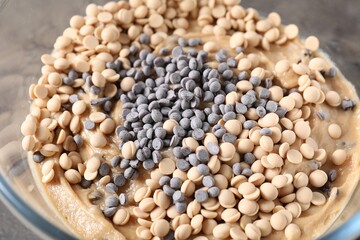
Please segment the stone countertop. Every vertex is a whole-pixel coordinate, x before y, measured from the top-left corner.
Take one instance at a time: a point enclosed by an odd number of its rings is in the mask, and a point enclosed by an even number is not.
[[[360,37],[360,0],[355,0],[337,1],[319,0],[315,1],[311,0],[250,0],[243,0],[243,5],[247,7],[254,7],[264,14],[274,11],[278,12],[282,17],[283,23],[287,24],[294,23],[300,27],[300,31],[303,37],[310,35],[316,35],[320,40],[321,46],[330,56],[347,78],[355,84],[355,86],[360,87],[360,81],[357,80],[360,75],[360,47],[359,43]],[[84,10],[79,7],[85,2],[90,2],[83,0],[78,0],[73,2],[73,6],[69,8],[70,1],[59,1],[53,0],[49,1],[41,0],[24,1],[20,0],[10,0],[0,14],[8,16],[4,19],[10,21],[25,21],[28,19],[22,19],[23,15],[18,13],[20,4],[23,11],[34,6],[42,6],[45,16],[48,8],[51,14],[56,14],[59,12],[63,12],[70,16],[75,13],[79,14],[83,14]],[[0,201],[0,240],[5,239],[10,240],[15,239],[30,240],[39,238],[19,222]],[[43,46],[45,50],[50,48],[51,46]],[[4,21],[0,26],[0,28],[4,27]],[[0,7],[4,1],[0,0]],[[67,22],[59,24],[65,26]],[[31,20],[26,23],[31,24]],[[96,1],[99,2],[107,2],[105,1]],[[62,33],[59,30],[58,34]]]

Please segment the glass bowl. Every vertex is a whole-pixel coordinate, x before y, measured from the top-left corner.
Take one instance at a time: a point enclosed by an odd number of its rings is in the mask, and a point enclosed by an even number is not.
[[[85,6],[91,2],[102,4],[107,1],[69,0],[33,0],[29,1],[15,0],[0,0],[0,54],[0,159],[0,197],[4,204],[33,232],[44,239],[75,239],[70,230],[66,228],[47,205],[35,183],[26,160],[27,156],[21,147],[20,125],[29,110],[28,86],[40,77],[40,71],[41,67],[40,56],[51,51],[55,39],[68,26],[70,17],[76,14],[84,14]],[[315,34],[319,37],[322,49],[329,55],[343,73],[354,85],[358,93],[360,92],[360,83],[357,78],[360,74],[360,46],[358,42],[360,38],[360,2],[356,0],[341,1],[311,0],[296,1],[276,0],[270,1],[260,0],[256,1],[244,0],[243,5],[247,7],[254,7],[262,13],[279,12],[285,24],[294,23],[298,25],[303,36]],[[329,230],[324,238],[329,239],[348,239],[360,237],[360,186],[358,186],[351,200],[337,220]]]

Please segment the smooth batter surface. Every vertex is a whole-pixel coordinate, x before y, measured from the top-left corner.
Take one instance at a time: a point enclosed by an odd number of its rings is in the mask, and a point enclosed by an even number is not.
[[[323,103],[321,107],[328,117],[322,121],[314,114],[318,109],[313,109],[311,118],[312,136],[317,142],[320,147],[325,149],[329,156],[336,149],[341,148],[346,149],[350,158],[341,166],[336,168],[328,158],[328,162],[320,168],[325,171],[334,167],[338,170],[338,177],[331,187],[337,187],[339,191],[338,195],[330,196],[325,205],[317,207],[313,206],[294,221],[302,229],[302,239],[311,239],[319,236],[327,230],[345,207],[359,181],[360,172],[359,163],[360,154],[357,150],[360,133],[359,112],[358,107],[353,111],[344,111],[339,108],[331,108]],[[56,172],[54,180],[48,184],[44,184],[38,181],[44,195],[49,203],[69,227],[74,234],[83,239],[125,239],[136,239],[135,231],[137,226],[136,218],[132,217],[130,222],[124,226],[114,226],[109,220],[105,218],[97,205],[92,205],[88,199],[88,194],[94,189],[83,189],[79,186],[71,186],[66,180],[60,167],[56,166]],[[273,69],[276,62],[283,59],[287,59],[291,62],[296,62],[301,56],[303,47],[299,41],[294,41],[282,46],[272,46],[270,51],[251,50],[247,49],[246,52],[258,52],[262,57],[262,67],[269,70]],[[336,90],[342,98],[346,97],[358,100],[354,89],[339,72],[336,77],[327,81],[322,87],[323,90]],[[121,190],[127,193],[132,204],[133,191],[145,185],[144,181],[148,175],[144,171],[137,180],[126,184]],[[206,42],[207,40],[218,41],[221,46],[229,51],[230,55],[234,54],[233,50],[228,46],[228,37],[217,38],[213,36],[206,36],[198,34],[192,34],[187,37],[200,37]],[[330,123],[337,123],[342,127],[343,133],[341,138],[335,141],[328,136],[327,127]],[[112,145],[100,151],[108,161],[115,155],[120,154],[117,145],[118,138],[114,135]],[[95,150],[88,143],[90,131],[83,131],[84,146],[81,152],[83,159],[88,159]],[[290,165],[284,165],[282,172],[297,172],[297,167],[306,172],[308,167],[305,161],[298,166]],[[37,179],[41,179],[40,165],[36,164],[30,159],[30,164]],[[278,239],[283,237],[283,232],[274,231],[268,239]],[[113,112],[113,116],[119,116],[121,111],[121,104],[119,103]],[[122,123],[120,118],[113,118],[117,124]],[[103,187],[99,186],[96,190],[103,191]],[[287,81],[294,80],[290,75]]]

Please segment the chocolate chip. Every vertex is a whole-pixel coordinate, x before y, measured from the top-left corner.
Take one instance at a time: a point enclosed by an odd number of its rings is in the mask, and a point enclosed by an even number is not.
[[[177,192],[176,190],[172,196],[173,201],[176,202],[181,202],[185,200],[184,192],[183,194],[181,191],[177,190]]]
[[[215,185],[215,181],[213,177],[211,176],[206,176],[202,179],[202,183],[205,187],[209,187],[209,188],[214,186]]]
[[[204,175],[208,175],[210,171],[208,166],[204,164],[201,164],[197,165],[197,170],[200,174],[206,176]]]
[[[195,195],[194,196],[197,202],[202,203],[206,201],[209,197],[208,193],[204,190],[202,189],[198,189],[200,190],[195,191]]]
[[[216,155],[220,152],[220,148],[219,148],[218,144],[212,143],[214,142],[209,142],[206,147],[207,147],[208,152],[212,155]]]
[[[170,187],[174,189],[180,189],[182,182],[182,180],[181,179],[177,177],[173,177],[172,179],[171,177],[170,183]]]
[[[187,206],[186,202],[176,202],[175,204],[175,208],[177,212],[181,214],[182,213],[186,212]]]
[[[217,187],[210,187],[208,190],[208,195],[211,197],[218,197],[220,193],[220,189]]]

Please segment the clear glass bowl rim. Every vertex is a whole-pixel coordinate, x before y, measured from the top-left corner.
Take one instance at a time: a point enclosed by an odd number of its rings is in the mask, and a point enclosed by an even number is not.
[[[45,219],[45,218],[40,215],[25,202],[18,195],[10,186],[1,173],[0,175],[0,196],[5,206],[9,208],[12,213],[27,227],[31,230],[35,232],[44,238],[59,239],[76,240],[73,236],[59,228]]]
[[[4,203],[18,219],[20,219],[23,224],[36,234],[45,239],[78,239],[69,233],[63,230],[47,220],[25,202],[11,186],[4,176],[0,172],[0,198]],[[350,239],[360,236],[360,212],[359,212],[350,218],[339,227],[333,231],[321,237],[320,239],[332,240],[345,239]],[[5,6],[9,0],[0,0],[0,8]],[[357,89],[359,93],[360,89]]]

